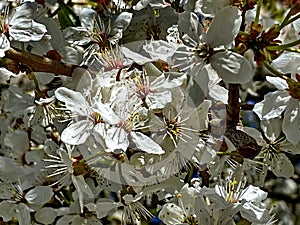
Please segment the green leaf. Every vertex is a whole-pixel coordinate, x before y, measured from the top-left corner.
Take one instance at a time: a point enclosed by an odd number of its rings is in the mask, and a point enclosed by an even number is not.
[[[61,28],[64,29],[68,27],[71,27],[80,26],[80,22],[79,18],[69,6],[65,4],[62,0],[58,0],[59,6],[60,6],[60,10],[58,12],[58,17]]]

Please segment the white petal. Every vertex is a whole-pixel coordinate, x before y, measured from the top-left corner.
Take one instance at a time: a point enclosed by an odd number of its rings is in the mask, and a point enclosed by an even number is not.
[[[45,207],[38,210],[37,211],[34,215],[35,220],[41,224],[47,225],[49,224],[53,224],[56,218],[57,214],[55,209],[50,207]]]
[[[284,151],[289,153],[292,154],[297,155],[295,154],[300,154],[300,143],[296,145],[291,144],[291,143],[286,140],[280,143],[280,147],[281,151]]]
[[[154,109],[163,109],[166,105],[168,103],[172,101],[172,95],[170,91],[161,91],[163,92],[151,93],[146,97],[146,102],[149,107],[149,109],[153,110]]]
[[[210,88],[209,89],[209,96],[213,99],[217,101],[219,101],[225,104],[228,104],[228,90],[225,88],[219,85],[215,85]]]
[[[240,200],[244,199],[249,202],[255,202],[259,203],[267,198],[267,192],[263,191],[258,187],[257,187],[250,185],[248,187],[243,190],[240,198],[239,198]]]
[[[181,74],[171,73],[164,73],[151,82],[150,87],[151,90],[154,91],[161,91],[174,88],[175,87],[177,87],[183,84],[183,82],[186,80],[186,76]]]
[[[206,95],[208,90],[209,78],[208,74],[209,72],[206,67],[200,68],[202,67],[196,67],[190,72],[195,75],[191,76],[190,77],[186,88],[187,94],[187,102],[188,106],[193,107],[197,107],[203,102],[204,98]]]
[[[288,88],[288,84],[287,83],[284,79],[277,77],[266,76],[266,80],[275,86],[277,89],[282,90],[286,90]]]
[[[8,222],[8,221],[12,220],[12,219],[15,215],[14,216],[15,212],[15,208],[16,204],[15,203],[11,203],[6,201],[2,201],[1,203],[0,201],[0,215],[3,219],[4,222]]]
[[[50,201],[50,200],[54,194],[51,187],[47,186],[36,186],[36,187],[32,189],[26,193],[25,198],[29,204],[35,204],[42,205]]]
[[[92,90],[92,79],[91,75],[87,70],[80,67],[77,67],[73,72],[72,76],[72,80],[74,84],[74,87],[77,92],[89,94]]]
[[[298,19],[292,23],[295,31],[295,36],[298,37],[299,37],[300,27],[300,20]]]
[[[279,57],[274,60],[273,59],[272,66],[273,66],[281,72],[284,73],[290,73],[294,74],[296,72],[300,62],[300,58],[299,53],[291,52],[283,52]]]
[[[87,139],[90,135],[92,128],[92,122],[87,120],[81,120],[70,125],[64,129],[61,135],[61,139],[64,143],[72,145],[76,145],[83,144]]]
[[[63,30],[63,36],[64,36],[66,41],[71,44],[76,45],[84,45],[89,43],[90,41],[90,34],[88,30],[86,28],[82,27],[68,27]]]
[[[121,47],[122,49],[123,54],[127,57],[125,58],[131,59],[136,63],[142,65],[152,61],[151,57],[149,56],[145,57],[145,56],[139,53],[138,52],[140,51],[131,50],[130,46],[128,45],[130,44],[126,44],[127,47],[123,46]]]
[[[186,208],[184,210],[187,215],[193,215],[194,213],[194,206],[195,202],[196,192],[195,188],[191,187],[189,187],[189,184],[185,184],[180,191],[181,197],[177,197],[182,201],[182,205]]]
[[[12,38],[17,41],[25,42],[32,41],[37,41],[41,40],[44,35],[47,31],[45,25],[36,22],[32,19],[33,17],[37,12],[37,3],[35,2],[25,2],[20,6],[16,8],[16,12],[11,20],[9,24],[10,26],[9,33]]]
[[[291,96],[289,96],[287,92],[279,90],[271,93],[266,94],[263,101],[255,104],[253,111],[257,114],[260,119],[268,119],[278,117],[280,117],[282,113],[286,108],[286,103],[290,100]]]
[[[95,18],[97,14],[93,9],[87,8],[82,8],[80,12],[79,18],[81,22],[81,25],[85,28],[90,32],[92,33],[94,28],[94,24]]]
[[[167,225],[182,224],[184,220],[183,210],[178,206],[174,204],[170,203],[168,203],[164,205],[160,212],[158,217]]]
[[[100,202],[95,205],[95,208],[94,206],[97,216],[97,218],[100,219],[108,215],[111,215],[112,212],[116,211],[119,206],[119,204],[110,199],[108,199],[102,198]],[[91,211],[93,211],[95,210],[92,210],[91,205],[93,203],[88,203],[90,204],[87,204],[88,209]]]
[[[86,116],[87,114],[87,105],[88,105],[85,99],[82,95],[81,93],[74,91],[64,87],[60,87],[55,91],[55,95],[58,100],[64,102],[67,108],[68,109],[73,113],[75,113],[79,115]]]
[[[137,11],[141,10],[149,5],[154,9],[159,9],[164,8],[170,5],[163,0],[142,0],[140,1],[135,5],[132,8]]]
[[[271,167],[272,171],[277,177],[281,177],[288,178],[294,175],[294,166],[291,162],[289,158],[284,154],[282,153],[278,153],[280,154],[275,154],[274,157],[271,162]]]
[[[282,122],[281,118],[271,118],[273,119],[266,120],[262,120],[261,123],[261,127],[264,132],[266,137],[271,141],[275,141],[276,140],[280,137],[282,130]]]
[[[20,169],[20,165],[14,160],[13,159],[1,156],[0,157],[0,176],[4,181],[9,180],[10,182],[14,182],[21,178],[23,175],[22,169]],[[10,169],[7,169],[8,168]]]
[[[4,57],[5,56],[5,52],[10,48],[10,43],[6,36],[4,35],[6,34],[1,33],[0,36],[0,58]]]
[[[163,154],[164,152],[160,146],[149,137],[139,132],[131,132],[130,135],[131,138],[137,147],[137,148],[150,154]]]
[[[85,181],[83,176],[81,175],[77,176],[72,176],[72,181],[77,191],[79,196],[79,200],[81,212],[83,212],[83,206],[84,194],[86,194],[89,196],[87,197],[93,198],[94,196],[90,188],[86,182]]]
[[[203,13],[208,14],[214,14],[219,10],[229,5],[229,1],[227,0],[203,0],[201,9]]]
[[[209,113],[208,113],[210,108],[212,104],[212,101],[208,100],[204,100],[199,106],[197,109],[198,116],[199,117],[194,120],[196,121],[191,121],[192,123],[198,121],[199,123],[199,128],[196,126],[199,130],[206,130],[208,129]],[[193,115],[192,112],[191,115]]]
[[[211,65],[213,68],[224,81],[230,83],[239,83],[243,84],[248,82],[251,81],[254,73],[251,65],[248,60],[244,57],[236,53],[228,51],[224,51],[226,52],[219,52],[213,55],[210,60]]]
[[[167,42],[162,40],[157,40],[159,41],[151,41],[146,43],[143,47],[144,50],[151,56],[152,60],[153,61],[157,61],[161,60],[165,62],[168,62],[168,59],[173,55],[177,48],[177,45],[170,43]]]
[[[99,113],[104,121],[108,123],[108,124],[115,125],[119,123],[120,121],[120,119],[111,108],[108,104],[104,104],[99,101],[95,106],[95,111]]]
[[[291,143],[295,145],[299,143],[300,141],[300,101],[292,98],[289,102],[286,108],[284,115],[282,127],[283,128],[283,132],[286,136],[287,140],[291,142]]]
[[[114,29],[121,30],[125,30],[128,26],[130,23],[132,19],[133,14],[128,12],[123,12],[121,13],[116,17],[111,26],[114,31]]]
[[[245,202],[247,203],[243,204],[242,210],[240,211],[242,216],[247,219],[247,220],[256,224],[267,224],[268,220],[270,219],[270,215],[268,210],[264,207],[259,207],[254,204],[253,204],[249,202]]]
[[[200,39],[200,35],[202,34],[202,27],[199,22],[199,20],[196,14],[195,13],[186,11],[186,12],[181,13],[179,14],[178,29],[180,31],[181,35],[182,33],[186,35],[193,40],[189,41],[188,37],[186,40],[184,37],[182,37],[183,39],[186,43],[191,42],[190,45],[193,46],[196,44],[194,43],[198,43]]]
[[[242,20],[241,13],[237,7],[233,6],[227,6],[217,12],[211,24],[207,33],[206,39],[206,43],[211,47],[217,47],[221,45],[225,45],[229,44],[234,41],[234,39],[238,33],[239,31]]]
[[[19,223],[19,225],[27,225],[31,223],[31,221],[30,210],[26,204],[20,203],[18,204],[16,204],[14,209],[15,213],[15,217],[16,217]]]
[[[116,127],[113,127],[109,128],[105,137],[105,142],[108,148],[112,150],[121,149],[124,151],[126,151],[129,145],[128,134],[126,131],[120,128]]]
[[[243,131],[255,139],[258,144],[261,145],[265,144],[265,142],[263,137],[261,133],[261,132],[254,128],[250,127],[243,127]]]

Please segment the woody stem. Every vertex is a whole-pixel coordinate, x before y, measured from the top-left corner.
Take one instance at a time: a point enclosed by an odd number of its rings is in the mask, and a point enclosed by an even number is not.
[[[239,84],[229,84],[228,97],[227,116],[227,127],[236,127],[239,122],[240,116],[239,117],[240,112],[239,95]]]
[[[10,48],[10,49],[6,51],[5,56],[7,58],[22,64],[29,67],[32,72],[42,72],[58,74],[68,76],[72,76],[74,69],[78,66],[74,65],[65,63],[45,57],[41,56],[31,53],[23,51],[18,49]]]

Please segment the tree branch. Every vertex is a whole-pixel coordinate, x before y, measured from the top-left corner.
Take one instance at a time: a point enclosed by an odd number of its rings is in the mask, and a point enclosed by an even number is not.
[[[58,74],[68,76],[72,76],[72,74],[75,68],[79,66],[65,63],[45,57],[41,56],[28,52],[22,51],[18,49],[11,48],[5,53],[5,57],[14,61],[18,62],[27,66],[33,71],[31,72],[44,72]]]
[[[229,84],[229,88],[228,93],[229,93],[228,97],[227,116],[227,127],[233,127],[235,128],[239,122],[240,118],[240,113],[239,94],[239,84]]]

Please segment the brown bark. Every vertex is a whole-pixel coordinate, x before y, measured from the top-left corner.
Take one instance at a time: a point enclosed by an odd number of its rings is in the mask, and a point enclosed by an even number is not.
[[[239,84],[229,84],[228,97],[227,116],[227,127],[233,127],[235,128],[239,122],[240,118],[240,113],[239,94]]]
[[[5,57],[12,60],[24,65],[28,67],[33,72],[44,72],[58,74],[68,76],[72,76],[72,74],[75,68],[79,66],[65,63],[45,57],[41,56],[28,52],[22,51],[18,49],[10,48],[6,53]]]

